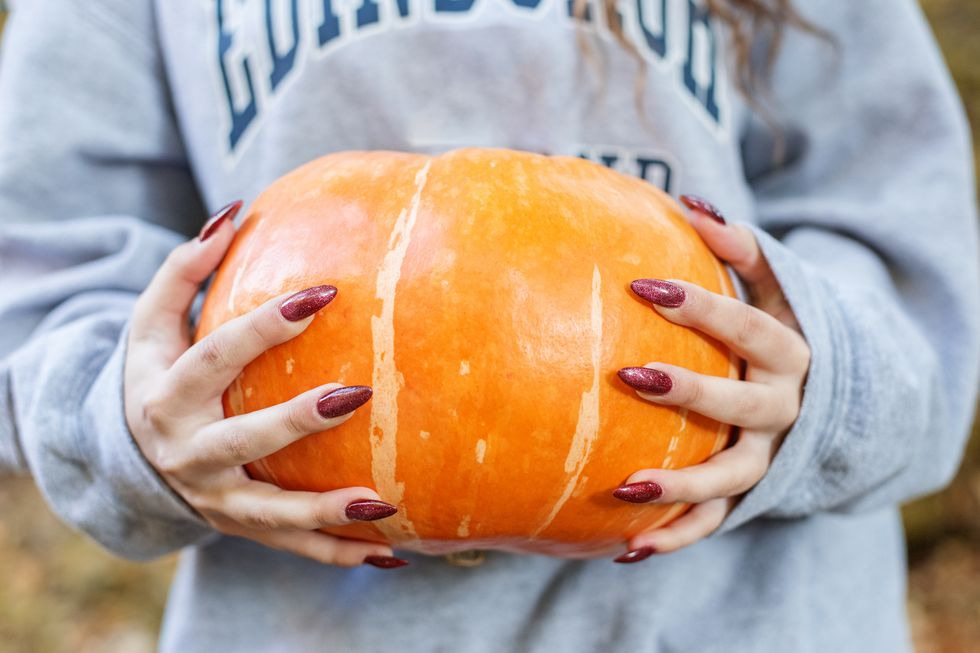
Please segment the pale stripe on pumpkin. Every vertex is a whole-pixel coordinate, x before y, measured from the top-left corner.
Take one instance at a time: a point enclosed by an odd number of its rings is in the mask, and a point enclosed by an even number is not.
[[[387,501],[400,507],[398,519],[375,522],[375,526],[388,537],[399,537],[406,534],[416,539],[417,535],[403,504],[404,484],[396,481],[397,434],[398,426],[398,395],[403,382],[395,361],[395,339],[394,312],[397,286],[401,276],[403,264],[410,244],[430,166],[431,159],[415,175],[415,192],[408,206],[399,213],[389,239],[388,250],[379,269],[376,285],[376,297],[381,303],[381,314],[370,317],[374,358],[372,381],[374,392],[370,414],[370,439],[372,454],[372,477],[377,491]],[[397,530],[403,531],[398,535],[392,531]]]
[[[597,265],[594,265],[591,296],[591,341],[592,385],[590,389],[582,394],[576,428],[564,466],[564,471],[569,475],[564,490],[550,513],[533,535],[538,535],[548,527],[573,493],[591,453],[593,444],[598,435],[600,424],[600,373],[602,346],[602,327],[603,309],[601,293],[601,275]]]

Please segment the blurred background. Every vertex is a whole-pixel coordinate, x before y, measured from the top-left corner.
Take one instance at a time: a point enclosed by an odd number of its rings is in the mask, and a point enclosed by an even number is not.
[[[137,653],[153,650],[174,562],[173,557],[147,564],[135,564],[113,558],[83,537],[68,530],[51,515],[31,482],[25,479],[0,479],[0,652],[114,652]],[[918,653],[961,653],[980,651],[980,425],[976,426],[962,467],[951,487],[942,493],[918,501],[905,508],[910,569],[910,593],[908,608]],[[980,134],[980,0],[923,0],[922,4],[934,28],[961,93],[975,134]],[[4,2],[0,0],[0,33],[5,19]],[[980,149],[975,145],[975,159],[980,165]]]

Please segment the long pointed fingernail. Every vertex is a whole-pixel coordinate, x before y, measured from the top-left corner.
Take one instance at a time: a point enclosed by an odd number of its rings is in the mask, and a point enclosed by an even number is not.
[[[295,322],[309,317],[331,302],[337,294],[337,288],[331,285],[322,285],[300,291],[284,300],[279,307],[280,312],[286,320]]]
[[[613,493],[614,497],[623,501],[634,503],[646,503],[660,498],[663,494],[663,489],[659,484],[652,482],[637,482],[618,487]]]
[[[379,500],[361,500],[350,503],[346,506],[345,513],[348,519],[360,521],[372,521],[382,519],[395,514],[399,510],[394,506]]]
[[[391,556],[386,556],[372,555],[365,558],[363,562],[376,567],[384,569],[396,568],[406,566],[410,564],[410,562],[406,560]]]
[[[238,200],[224,206],[214,213],[210,219],[203,226],[199,235],[199,241],[204,242],[214,234],[223,222],[236,216],[243,204],[243,200]]]
[[[717,207],[702,198],[692,195],[681,195],[680,198],[684,205],[694,211],[702,212],[721,224],[727,224],[725,218]]]
[[[671,390],[672,386],[672,380],[669,375],[661,371],[644,367],[627,367],[619,370],[618,373],[619,378],[634,389],[653,394],[660,395],[665,394]]]
[[[322,417],[329,419],[350,413],[367,402],[373,394],[372,388],[365,386],[349,386],[334,390],[322,396],[317,403],[317,410]]]
[[[627,552],[614,559],[612,562],[624,564],[640,562],[648,558],[655,553],[655,549],[651,546],[645,546]]]
[[[686,298],[686,293],[681,286],[667,281],[656,279],[638,279],[631,282],[630,286],[634,293],[656,305],[669,308],[675,308],[681,306]]]

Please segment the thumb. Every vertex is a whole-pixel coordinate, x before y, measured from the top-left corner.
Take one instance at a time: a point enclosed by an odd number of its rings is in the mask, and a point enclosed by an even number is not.
[[[203,227],[199,236],[174,248],[166,259],[136,303],[133,314],[130,332],[130,343],[151,340],[158,345],[164,345],[159,365],[166,368],[190,345],[188,314],[202,283],[211,275],[220,263],[234,238],[235,230],[232,221],[243,205],[240,200],[224,207],[214,214]]]
[[[701,198],[690,195],[682,195],[680,199],[692,212],[691,224],[715,255],[730,266],[747,284],[759,284],[774,278],[771,268],[762,253],[754,234],[747,228],[741,225],[728,223],[718,209],[712,204]]]
[[[680,199],[691,211],[691,224],[715,255],[730,266],[745,283],[752,304],[777,318],[780,322],[796,330],[800,330],[798,322],[768,262],[762,252],[754,233],[744,225],[728,223],[717,208],[707,201],[695,196],[682,195]]]

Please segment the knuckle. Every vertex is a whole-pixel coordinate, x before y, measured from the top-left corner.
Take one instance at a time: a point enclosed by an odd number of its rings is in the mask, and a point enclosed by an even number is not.
[[[733,335],[733,343],[737,346],[744,349],[757,338],[764,326],[764,322],[760,313],[755,309],[745,304],[738,318],[736,328]]]
[[[264,531],[278,529],[282,524],[282,520],[270,510],[266,507],[255,508],[245,513],[239,518],[239,522],[244,526],[253,530],[262,530]]]
[[[227,356],[222,345],[216,338],[211,337],[207,337],[199,343],[200,359],[203,365],[212,370],[221,369],[227,367]]]
[[[759,483],[765,476],[768,471],[770,463],[766,458],[760,457],[754,463],[746,478],[747,486],[743,491],[747,491]]]
[[[692,472],[688,473],[678,474],[676,478],[670,482],[663,485],[664,491],[661,499],[665,502],[687,502],[696,503],[701,499],[696,490],[698,483],[689,481],[695,480],[691,478],[696,472]]]
[[[159,433],[166,432],[169,426],[170,420],[167,409],[168,399],[163,393],[153,393],[145,398],[141,405],[141,414],[143,422],[147,424],[155,431]]]
[[[236,429],[226,434],[223,438],[221,444],[221,453],[223,457],[241,464],[247,462],[251,462],[251,450],[252,439],[246,432]]]
[[[812,354],[809,346],[802,337],[797,337],[792,339],[792,345],[788,348],[787,357],[794,368],[805,374],[809,368]]]
[[[756,462],[748,466],[730,479],[720,496],[728,497],[735,496],[745,493],[757,484],[761,477],[756,475],[759,468],[759,466]]]
[[[699,286],[687,285],[684,290],[686,295],[685,300],[677,310],[686,321],[692,323],[703,323],[710,315],[713,309],[709,294]]]
[[[727,514],[723,504],[719,504],[719,507],[711,512],[706,519],[703,537],[707,537],[716,531],[722,524]]]
[[[685,399],[685,403],[694,406],[700,405],[704,398],[705,389],[702,380],[695,375],[691,375],[684,380],[686,388],[684,392]]]
[[[222,509],[219,501],[208,492],[197,489],[195,486],[181,488],[180,493],[184,500],[210,522],[224,521],[228,521],[227,517]]]
[[[779,424],[777,424],[777,429],[786,429],[795,423],[799,416],[801,406],[798,401],[794,399],[782,402],[782,407],[779,418]]]
[[[267,314],[260,310],[256,310],[249,313],[244,317],[245,325],[251,336],[260,342],[274,344],[279,341],[277,330],[271,320],[267,319]]]
[[[165,476],[172,477],[179,477],[187,468],[187,461],[183,455],[175,451],[170,447],[155,447],[152,465]]]
[[[321,501],[314,504],[311,513],[312,520],[316,528],[340,525],[350,521],[341,516],[341,512],[336,507],[325,501]]]
[[[287,433],[294,435],[302,435],[307,433],[311,430],[308,426],[309,419],[306,416],[305,406],[300,406],[297,402],[293,402],[286,406],[282,416],[282,426]]]
[[[767,402],[762,398],[758,392],[744,392],[735,403],[734,409],[735,421],[740,425],[756,421],[765,409],[770,409],[766,412],[772,413],[772,408],[766,405]]]

